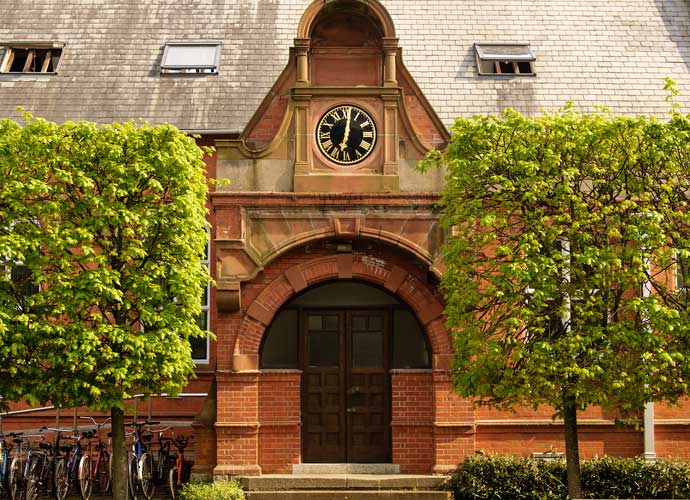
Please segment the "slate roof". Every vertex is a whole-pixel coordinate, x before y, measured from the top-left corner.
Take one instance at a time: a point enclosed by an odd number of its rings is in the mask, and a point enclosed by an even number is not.
[[[285,66],[301,15],[311,0],[0,0],[0,42],[23,40],[66,41],[59,75],[0,75],[0,116],[17,117],[16,107],[21,105],[39,116],[58,121],[86,119],[103,123],[139,117],[154,123],[168,122],[187,130],[242,130]],[[686,110],[690,111],[690,5],[684,0],[383,0],[395,23],[405,64],[447,127],[455,116],[494,113],[508,106],[533,114],[544,108],[559,107],[570,99],[586,111],[601,103],[618,113],[665,115],[669,107],[664,101],[663,76],[676,79]],[[159,68],[164,42],[185,39],[217,39],[223,41],[220,75],[203,77],[161,76]],[[507,79],[477,76],[472,45],[477,41],[530,42],[537,56],[537,76]]]

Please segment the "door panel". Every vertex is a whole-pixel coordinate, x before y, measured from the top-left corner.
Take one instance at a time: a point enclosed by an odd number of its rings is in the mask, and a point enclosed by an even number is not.
[[[347,419],[348,461],[356,463],[389,462],[391,458],[390,433],[390,402],[387,322],[387,315],[385,311],[353,311],[348,313],[348,343],[351,347],[347,373],[348,387],[348,415]]]
[[[306,361],[304,369],[303,405],[303,462],[342,462],[346,460],[345,429],[345,401],[343,395],[344,385],[342,341],[343,333],[343,319],[341,314],[325,312],[310,312],[305,315],[305,352],[303,357]]]
[[[389,462],[391,458],[388,323],[388,311],[343,311],[304,311],[303,316],[303,420],[303,462]]]

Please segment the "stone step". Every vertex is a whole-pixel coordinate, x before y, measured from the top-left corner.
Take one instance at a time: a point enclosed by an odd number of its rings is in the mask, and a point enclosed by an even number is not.
[[[250,491],[305,490],[344,490],[348,489],[363,490],[436,490],[442,488],[447,478],[443,476],[400,474],[299,474],[284,474],[267,474],[258,476],[243,476],[237,477],[245,490]]]
[[[386,463],[306,463],[304,464],[294,464],[292,467],[292,474],[400,474],[400,466],[396,464]]]
[[[309,491],[301,490],[280,490],[276,491],[251,491],[247,492],[247,500],[452,500],[451,493],[446,491],[421,491],[399,490],[313,490]]]

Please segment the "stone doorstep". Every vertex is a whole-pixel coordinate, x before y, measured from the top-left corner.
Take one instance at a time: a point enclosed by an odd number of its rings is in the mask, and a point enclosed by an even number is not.
[[[301,464],[292,464],[292,474],[389,474],[400,474],[400,466],[397,464],[383,463],[305,463]]]
[[[278,491],[299,490],[304,491],[317,490],[437,490],[442,488],[447,478],[443,476],[396,474],[385,475],[381,474],[291,474],[268,474],[259,476],[240,476],[236,477],[246,491]]]
[[[247,500],[452,500],[451,492],[443,491],[420,491],[398,490],[333,490],[289,491],[282,490],[280,491],[253,491],[247,492]]]

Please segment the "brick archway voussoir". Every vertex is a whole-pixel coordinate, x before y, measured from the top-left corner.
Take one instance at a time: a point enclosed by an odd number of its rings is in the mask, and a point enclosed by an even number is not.
[[[354,278],[380,286],[396,295],[409,305],[424,328],[433,353],[435,367],[439,356],[443,357],[452,352],[450,338],[443,322],[443,306],[426,285],[399,266],[366,256],[357,256],[348,253],[321,257],[308,262],[290,267],[264,289],[250,305],[240,328],[235,347],[233,368],[237,370],[243,367],[257,369],[259,349],[266,329],[279,309],[291,298],[308,287],[329,281]]]

